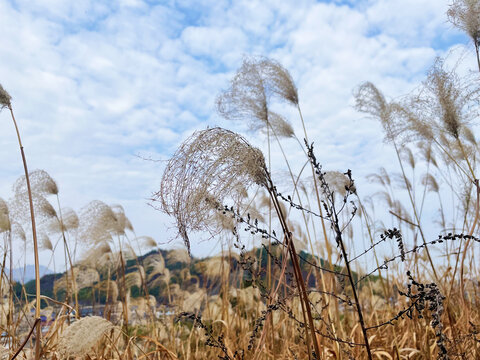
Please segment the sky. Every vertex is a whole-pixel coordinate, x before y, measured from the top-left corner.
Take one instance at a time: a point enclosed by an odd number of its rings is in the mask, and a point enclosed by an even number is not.
[[[265,150],[264,135],[247,133],[245,124],[228,122],[216,113],[214,102],[218,93],[226,88],[245,55],[263,55],[277,60],[289,70],[299,90],[300,103],[311,141],[315,142],[318,158],[326,169],[344,171],[351,168],[359,188],[364,184],[367,193],[366,175],[392,163],[392,148],[384,142],[380,125],[354,110],[352,91],[363,81],[371,81],[389,97],[394,98],[410,91],[419,85],[435,58],[460,48],[465,57],[473,59],[473,51],[467,38],[447,22],[448,0],[275,1],[271,0],[238,1],[234,0],[122,1],[0,0],[0,82],[13,98],[13,106],[20,128],[30,170],[44,169],[58,182],[62,205],[78,210],[93,199],[123,206],[138,235],[152,236],[163,247],[179,246],[181,242],[174,240],[173,221],[148,205],[148,199],[159,187],[165,161],[149,161],[144,159],[166,160],[193,131],[217,125],[241,132],[255,145]],[[0,112],[0,197],[7,199],[12,196],[11,186],[23,170],[14,130],[8,111]],[[216,251],[212,242],[192,243],[193,255],[204,256]],[[301,138],[301,126],[298,117],[292,109],[283,109]],[[293,160],[302,155],[297,143],[287,141],[285,145]],[[282,173],[278,152],[274,150],[274,175]],[[49,254],[42,252],[41,263],[48,263]]]

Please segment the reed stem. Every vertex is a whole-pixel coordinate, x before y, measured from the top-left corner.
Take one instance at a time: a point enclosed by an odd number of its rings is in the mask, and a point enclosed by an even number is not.
[[[35,305],[36,330],[35,353],[35,360],[40,359],[41,345],[41,338],[40,315],[41,297],[39,263],[37,234],[36,231],[36,226],[33,202],[28,170],[27,163],[22,143],[20,134],[13,111],[12,106],[8,106],[15,127],[21,154],[25,175],[28,194],[30,211],[32,229],[34,250],[35,273],[36,300]]]

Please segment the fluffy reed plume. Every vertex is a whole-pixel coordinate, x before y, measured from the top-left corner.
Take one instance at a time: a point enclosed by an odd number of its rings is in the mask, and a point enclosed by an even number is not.
[[[221,274],[228,274],[230,271],[230,264],[222,257],[211,257],[207,259],[196,264],[196,268],[200,273],[205,275],[208,279],[217,279],[223,275]]]
[[[449,9],[447,12],[448,19],[453,25],[467,34],[473,42],[475,47],[479,69],[480,70],[479,48],[480,36],[480,3],[476,0],[455,0],[449,5]]]
[[[268,111],[267,96],[261,73],[255,61],[250,59],[246,58],[234,77],[231,82],[230,88],[219,96],[216,101],[217,109],[220,115],[229,120],[234,120],[247,121],[251,129],[254,130],[268,126]]]
[[[241,136],[233,132],[220,128],[212,128],[196,132],[182,144],[169,161],[162,177],[160,189],[153,197],[153,201],[158,201],[162,210],[168,214],[175,217],[179,234],[183,239],[188,251],[190,251],[190,244],[188,236],[188,231],[208,231],[212,233],[217,233],[221,230],[218,224],[208,224],[205,220],[211,218],[219,204],[223,204],[230,199],[238,204],[239,200],[236,189],[254,184],[267,185],[265,161],[261,151],[253,147]],[[211,202],[207,199],[215,199],[215,207]]]
[[[26,241],[26,235],[25,230],[24,230],[22,225],[16,222],[12,222],[12,233],[14,237],[15,238],[19,239],[23,242],[25,243]]]
[[[402,148],[400,153],[402,157],[410,166],[413,170],[415,168],[416,164],[415,158],[412,151],[409,147],[405,146],[406,147]]]
[[[149,297],[142,297],[134,299],[131,300],[131,303],[132,307],[136,307],[136,308],[135,312],[143,317],[144,316],[153,308],[155,308],[157,302],[155,297],[151,295],[147,296]]]
[[[185,293],[185,297],[184,299],[182,308],[191,312],[200,310],[202,307],[207,298],[207,294],[205,289],[201,288],[199,290],[198,288],[195,292],[189,293]]]
[[[414,223],[411,217],[409,212],[405,209],[404,205],[398,200],[393,200],[392,203],[391,209],[397,216],[397,217],[402,219],[406,221],[409,226],[414,226]]]
[[[285,69],[278,61],[264,57],[257,58],[257,63],[259,67],[266,85],[267,89],[282,99],[294,105],[298,105],[298,91],[293,79],[287,69]]]
[[[170,289],[170,290],[174,296],[178,297],[182,295],[183,294],[179,284],[173,283],[175,284],[171,284]]]
[[[76,266],[73,270],[75,277],[77,289],[78,290],[92,286],[94,283],[99,282],[100,278],[99,273],[95,269],[91,267],[81,266]],[[62,289],[66,289],[67,285],[66,274],[59,279],[55,281],[54,286],[54,291],[56,292]],[[71,275],[69,272],[67,276]]]
[[[62,218],[57,221],[50,223],[50,231],[54,232],[71,231],[77,229],[79,226],[79,219],[77,213],[73,209],[69,208],[62,208],[61,210],[62,214]]]
[[[293,135],[293,130],[285,120],[278,115],[269,111],[269,100],[272,95],[276,95],[279,98],[295,105],[298,105],[298,96],[297,89],[288,71],[282,67],[279,63],[271,59],[260,57],[253,57],[249,58],[245,58],[242,65],[234,77],[231,82],[230,88],[218,96],[216,101],[217,109],[220,115],[229,120],[247,121],[252,131],[268,128],[274,119],[276,129],[280,131],[277,137],[284,134],[289,137]]]
[[[275,135],[280,137],[291,138],[295,137],[295,133],[293,128],[291,124],[282,116],[281,115],[274,112],[270,112],[269,114],[269,118],[270,126],[272,130]]]
[[[46,195],[58,195],[59,191],[57,184],[45,170],[36,170],[29,173],[30,182],[32,191],[39,194]],[[26,183],[25,176],[21,176],[14,185],[13,189],[15,193],[23,193],[27,192],[27,187]]]
[[[160,267],[156,268],[153,268],[151,274],[150,272],[147,278],[147,279],[149,287],[153,287],[158,286],[164,284],[168,285],[170,283],[171,275],[170,270],[167,268],[160,269]]]
[[[88,287],[99,281],[100,279],[98,272],[95,269],[87,267],[78,267],[77,266],[76,271],[74,271],[77,283],[78,290],[79,289],[80,289]]]
[[[393,103],[389,103],[379,89],[375,85],[370,82],[364,82],[357,87],[354,91],[355,105],[356,110],[369,115],[373,118],[379,120],[384,128],[387,142],[388,141],[398,140],[398,137],[405,131],[407,126],[404,121],[405,117],[396,116],[400,110],[397,104]]]
[[[0,110],[4,109],[6,107],[10,107],[11,105],[11,97],[8,92],[4,89],[2,85],[0,83]]]
[[[390,110],[387,102],[384,96],[380,91],[373,83],[369,82],[363,82],[358,88],[354,90],[355,106],[358,111],[366,113],[376,117],[377,118],[382,120],[382,123],[386,123],[390,122]]]
[[[9,296],[10,288],[10,284],[8,279],[7,276],[2,276],[0,279],[0,296],[2,299],[2,301],[0,301],[0,323],[5,324],[6,324],[6,320],[10,305],[5,301],[4,302],[3,298]]]
[[[142,246],[146,248],[154,248],[158,247],[158,245],[154,238],[153,238],[149,236],[140,236],[142,237],[137,237],[136,239],[141,245]]]
[[[97,287],[100,293],[105,295],[105,302],[108,303],[113,303],[117,301],[119,295],[119,291],[118,286],[116,281],[112,281],[108,279],[100,282]],[[107,295],[107,290],[108,292],[108,298]]]
[[[53,251],[53,246],[51,241],[48,235],[44,232],[40,233],[39,234],[39,246],[41,249]]]
[[[230,216],[226,214],[224,214],[220,212],[217,212],[213,214],[213,219],[211,220],[218,224],[221,229],[226,231],[229,234],[231,234],[235,227],[235,220]]]
[[[202,313],[203,318],[212,321],[219,320],[221,321],[228,316],[230,318],[235,318],[236,314],[232,308],[230,303],[225,304],[224,299],[217,295],[213,295],[208,298],[208,302],[205,309]]]
[[[461,79],[452,71],[446,71],[443,60],[437,58],[421,88],[418,94],[407,97],[400,103],[389,103],[389,124],[393,124],[393,127],[385,127],[387,138],[398,141],[401,134],[405,135],[402,140],[411,141],[417,139],[424,141],[428,144],[435,143],[444,151],[451,152],[445,155],[448,162],[457,158],[464,158],[468,150],[465,145],[469,143],[476,148],[476,141],[472,131],[469,127],[470,122],[478,116],[479,112],[478,102],[480,89],[472,82]],[[373,115],[372,106],[356,107],[359,110]],[[454,153],[458,153],[457,157]]]
[[[117,223],[117,216],[113,211],[111,207],[100,201],[94,200],[85,206],[80,212],[80,218],[79,237],[85,244],[97,244],[103,241],[111,241],[111,233],[116,233],[119,231],[119,227]]]
[[[412,185],[411,181],[407,178],[404,178],[402,174],[398,173],[395,173],[391,175],[394,182],[398,188],[408,190],[412,190]]]
[[[170,266],[171,265],[178,263],[183,263],[185,264],[190,262],[190,257],[188,253],[185,249],[181,248],[183,249],[174,249],[169,251],[167,255],[167,262]]]
[[[476,0],[454,0],[452,4],[449,6],[449,10],[447,12],[448,19],[453,25],[467,33],[477,45],[480,39],[480,3]]]
[[[356,190],[349,187],[351,182],[349,178],[343,173],[338,171],[327,171],[324,176],[326,181],[334,192],[340,194],[343,198],[346,194],[346,190],[348,187],[350,191],[355,192]]]
[[[129,273],[125,275],[125,289],[129,289],[135,286],[139,288],[142,286],[142,281],[145,277],[145,272],[142,266],[136,266],[137,270]]]
[[[11,229],[11,225],[8,206],[7,202],[0,198],[0,233],[8,231],[12,230]]]
[[[445,133],[457,140],[465,134],[464,130],[468,125],[468,123],[478,115],[478,106],[471,105],[477,105],[479,92],[477,88],[471,89],[468,83],[462,82],[454,72],[448,71],[444,68],[444,64],[441,59],[437,59],[423,84],[424,90],[418,98],[420,109],[425,117],[425,121],[429,121],[429,123],[438,133]]]
[[[418,98],[408,98],[401,103],[392,102],[388,102],[383,94],[375,85],[370,82],[364,82],[357,87],[354,91],[355,105],[356,110],[368,115],[375,120],[379,120],[384,129],[385,135],[385,141],[396,144],[400,144],[417,139],[425,140],[430,143],[434,138],[434,134],[430,123],[426,121],[421,112],[416,111],[420,102]]]
[[[105,319],[97,316],[92,316],[83,318],[75,322],[66,328],[61,334],[58,341],[57,350],[61,357],[66,359],[71,358],[82,357],[92,350],[95,345],[102,341],[103,336],[107,334],[108,331],[114,329],[115,327],[112,323]]]
[[[155,273],[157,274],[162,273],[165,268],[165,261],[163,257],[160,253],[156,253],[154,254],[149,256],[144,259],[144,265],[147,271],[151,275]]]
[[[137,271],[141,277],[141,279],[145,279],[146,275],[145,269],[143,265],[136,264],[138,265],[134,266],[136,267]]]
[[[431,143],[421,142],[417,145],[420,150],[422,155],[425,162],[430,164],[438,168],[438,163],[437,163],[435,155],[433,151]]]
[[[250,214],[251,218],[254,219],[259,220],[257,221],[261,222],[265,223],[265,218],[263,214],[254,206],[251,203],[250,206],[244,211]]]
[[[111,266],[116,261],[115,257],[112,252],[111,248],[108,242],[104,241],[99,242],[93,247],[86,251],[81,262],[83,265],[97,268],[98,267]]]
[[[21,223],[25,224],[30,221],[30,216],[29,199],[28,193],[24,192],[20,193],[15,193],[14,197],[10,200],[10,204],[11,216]],[[36,217],[40,225],[44,224],[57,217],[57,214],[54,208],[46,198],[40,194],[34,193],[32,196],[33,205]]]
[[[124,208],[120,205],[112,205],[111,208],[115,217],[116,221],[116,225],[115,230],[117,235],[123,235],[127,229],[128,230],[132,231],[134,230],[132,225],[130,221],[125,214]]]
[[[439,187],[438,183],[435,178],[432,174],[426,174],[422,177],[421,181],[422,185],[426,186],[427,190],[430,191],[437,193],[439,192]]]

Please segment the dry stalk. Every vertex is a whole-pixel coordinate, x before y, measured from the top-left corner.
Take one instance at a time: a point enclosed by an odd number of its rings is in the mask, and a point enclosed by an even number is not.
[[[24,169],[27,188],[29,201],[32,229],[34,250],[35,272],[36,296],[36,305],[35,310],[36,324],[39,324],[38,320],[40,319],[40,297],[41,293],[40,288],[40,273],[39,268],[38,245],[34,210],[32,194],[26,158],[19,131],[11,103],[11,97],[0,84],[0,110],[6,107],[9,109],[16,132]],[[40,359],[41,345],[41,331],[40,326],[37,326],[36,331],[35,360]]]

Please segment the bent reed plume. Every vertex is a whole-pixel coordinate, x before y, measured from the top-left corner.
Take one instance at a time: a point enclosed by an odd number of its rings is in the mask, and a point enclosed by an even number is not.
[[[237,190],[254,184],[267,186],[267,177],[264,157],[260,150],[253,147],[241,136],[233,132],[220,128],[211,128],[203,131],[197,131],[183,143],[168,162],[162,177],[159,191],[153,195],[152,201],[160,203],[161,209],[176,219],[178,230],[190,254],[190,244],[188,232],[193,231],[207,231],[214,234],[221,230],[218,226],[209,224],[207,220],[216,212],[217,203],[223,203],[227,198],[232,199],[237,206],[241,197]]]

